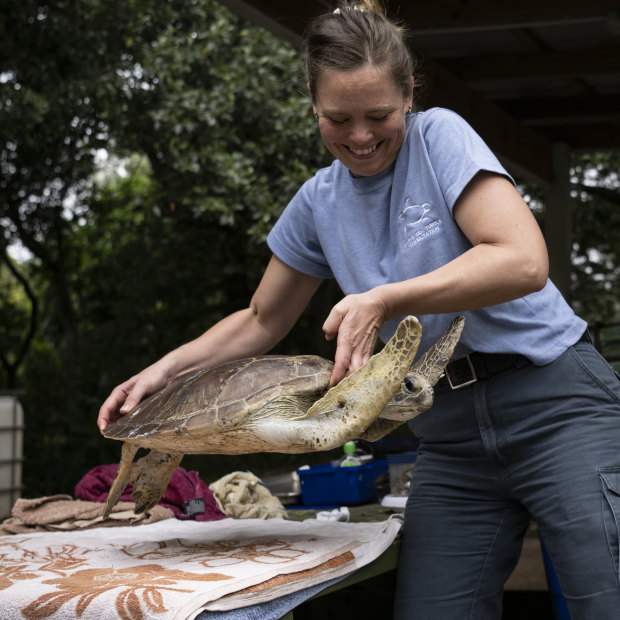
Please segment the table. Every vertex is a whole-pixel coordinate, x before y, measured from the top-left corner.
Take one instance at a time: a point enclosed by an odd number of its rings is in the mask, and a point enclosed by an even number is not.
[[[505,590],[512,591],[548,591],[547,583],[536,525],[534,523],[528,530],[525,537],[521,556],[518,564],[505,586]],[[346,578],[322,591],[310,599],[310,601],[341,591],[356,584],[367,581],[395,570],[397,566],[400,548],[400,537],[397,537],[387,550],[377,559],[346,577]],[[375,503],[359,506],[349,507],[351,515],[351,521],[379,521],[387,519],[393,512]],[[293,520],[301,520],[314,517],[317,511],[309,510],[289,510],[289,517]],[[295,620],[295,609],[282,616],[282,620]]]

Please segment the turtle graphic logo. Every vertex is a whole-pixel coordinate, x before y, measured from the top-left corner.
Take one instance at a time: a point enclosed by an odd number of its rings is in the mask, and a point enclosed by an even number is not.
[[[428,203],[409,205],[409,198],[407,198],[405,202],[405,206],[399,217],[402,222],[403,238],[406,240],[415,234],[419,226],[430,219],[430,218],[425,215],[430,211],[430,204]]]

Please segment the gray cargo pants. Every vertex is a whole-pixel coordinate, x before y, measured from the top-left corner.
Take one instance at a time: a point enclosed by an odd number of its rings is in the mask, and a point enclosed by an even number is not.
[[[439,388],[433,408],[408,423],[421,442],[405,516],[394,616],[398,620],[493,620],[501,618],[502,588],[518,561],[523,536],[532,517],[536,520],[557,572],[572,620],[616,620],[620,619],[619,544],[620,516],[620,379],[591,344],[579,342],[550,364],[510,369],[457,390]]]

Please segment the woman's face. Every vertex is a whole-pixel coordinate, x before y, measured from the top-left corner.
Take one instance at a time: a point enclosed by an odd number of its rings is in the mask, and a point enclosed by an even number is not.
[[[348,72],[327,71],[319,78],[313,109],[319,118],[319,127],[322,139],[328,150],[346,166],[354,176],[369,176],[378,174],[390,167],[395,160],[404,139],[406,124],[405,120],[407,112],[412,104],[412,93],[408,98],[389,75],[382,73],[375,67],[368,65],[362,68]]]

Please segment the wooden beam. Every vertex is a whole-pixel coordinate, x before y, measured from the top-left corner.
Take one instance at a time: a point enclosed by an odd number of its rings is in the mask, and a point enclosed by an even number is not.
[[[389,13],[407,22],[413,34],[427,34],[431,29],[435,34],[484,30],[498,30],[554,24],[582,23],[605,20],[618,11],[618,0],[593,0],[585,2],[581,0],[521,0],[517,2],[510,0],[470,0],[466,2],[462,0],[417,0],[413,2],[397,1],[392,0],[388,5]]]
[[[594,95],[567,97],[534,97],[511,100],[495,100],[495,103],[517,118],[528,123],[561,124],[590,122],[595,121],[612,121],[620,125],[620,94],[611,94],[609,95]]]
[[[560,126],[552,125],[545,127],[536,126],[536,131],[550,142],[563,141],[569,144],[573,150],[585,150],[589,151],[602,150],[613,150],[618,151],[620,148],[620,126],[611,124],[605,125],[584,125],[580,127],[574,125]]]
[[[481,136],[493,151],[504,161],[507,168],[513,172],[533,178],[546,184],[553,181],[552,153],[550,144],[545,138],[526,127],[497,105],[482,97],[453,75],[448,72],[439,64],[427,59],[423,63],[430,73],[425,77],[430,81],[429,86],[428,103],[433,106],[448,107],[463,116]]]
[[[570,150],[566,144],[556,143],[553,147],[553,157],[554,181],[546,198],[545,236],[548,249],[550,278],[567,300],[570,296],[571,266],[571,253],[572,241],[571,237],[572,227],[570,185],[569,177],[570,171]]]
[[[508,54],[496,54],[442,59],[440,63],[467,82],[475,82],[501,79],[544,78],[569,78],[620,73],[620,46],[584,49],[555,51],[542,51]]]
[[[290,43],[296,47],[300,47],[303,33],[308,23],[314,16],[327,10],[326,3],[322,0],[306,0],[302,3],[297,3],[286,0],[219,0],[220,4],[224,5],[234,12],[271,32],[276,36]]]

